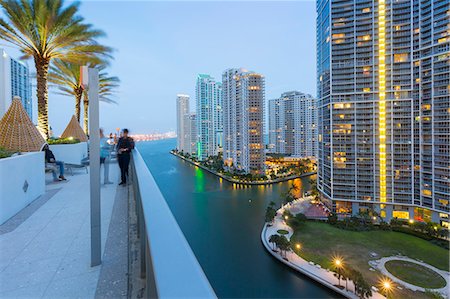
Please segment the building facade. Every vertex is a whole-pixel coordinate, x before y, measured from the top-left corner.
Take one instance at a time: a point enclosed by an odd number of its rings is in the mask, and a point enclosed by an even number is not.
[[[223,129],[223,121],[221,104],[222,88],[221,83],[215,81],[215,79],[209,75],[205,74],[200,74],[197,76],[196,87],[196,109],[197,129],[198,139],[197,156],[200,161],[206,160],[208,157],[217,155],[221,144],[220,136]]]
[[[190,117],[190,99],[189,95],[182,94],[178,94],[176,99],[177,103],[176,102],[177,112],[177,151],[189,152],[191,149],[191,131],[190,126],[191,128]]]
[[[269,152],[290,155],[300,157],[306,157],[315,158],[317,155],[317,118],[316,99],[310,95],[302,93],[298,91],[284,92],[280,98],[269,100]]]
[[[262,174],[265,172],[265,156],[263,135],[264,125],[265,81],[264,76],[242,69],[229,69],[223,72],[222,78],[223,124],[223,151],[224,165],[229,169],[243,171],[247,173]]]
[[[318,188],[323,198],[333,205],[334,210],[341,214],[353,214],[372,208],[388,221],[393,218],[436,222],[448,227],[450,192],[450,157],[449,42],[449,0],[420,1],[416,0],[383,0],[339,1],[317,0],[317,70],[319,123]]]
[[[189,146],[187,150],[188,153],[193,156],[197,156],[198,139],[197,124],[196,114],[192,112],[189,116],[189,134],[188,132],[189,138]]]
[[[31,80],[29,73],[29,69],[26,63],[15,59],[9,56],[6,51],[0,48],[0,118],[5,114],[12,101],[13,97],[17,96],[21,98],[24,107],[31,120],[32,118],[32,103]]]

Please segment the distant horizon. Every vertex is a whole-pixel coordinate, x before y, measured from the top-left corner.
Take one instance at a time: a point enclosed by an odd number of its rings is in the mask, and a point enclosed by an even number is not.
[[[134,134],[162,133],[176,130],[176,95],[181,92],[191,97],[191,112],[195,106],[195,82],[198,74],[207,74],[222,82],[222,73],[225,69],[242,67],[263,74],[266,79],[266,101],[280,96],[283,92],[295,90],[316,96],[315,1],[285,1],[280,2],[268,1],[193,1],[169,2],[153,1],[132,2],[110,1],[83,1],[79,13],[96,28],[105,31],[107,37],[98,41],[116,49],[109,73],[122,79],[116,99],[119,105],[101,103],[100,125],[107,132],[126,127]],[[50,88],[49,101],[49,122],[56,136],[61,134],[73,113],[73,100],[69,97],[56,94],[54,88]],[[35,92],[35,82],[33,82],[33,122],[37,121],[37,106]],[[14,59],[21,55],[18,50],[0,43]],[[116,21],[132,14],[134,22],[125,23]],[[29,59],[30,73],[35,74],[34,63]]]

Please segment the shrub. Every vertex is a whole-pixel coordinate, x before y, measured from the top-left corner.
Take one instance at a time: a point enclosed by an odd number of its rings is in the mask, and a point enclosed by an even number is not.
[[[13,153],[7,150],[0,147],[0,159],[5,158],[6,158],[10,157]]]
[[[47,140],[47,142],[49,145],[62,144],[75,144],[80,143],[80,141],[79,139],[69,138],[51,138]]]

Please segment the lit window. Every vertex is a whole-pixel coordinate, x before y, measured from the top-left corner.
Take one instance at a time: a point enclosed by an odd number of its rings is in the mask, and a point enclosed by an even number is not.
[[[345,34],[344,33],[341,33],[337,34],[333,34],[332,37],[335,38],[344,38],[345,36]]]
[[[405,219],[409,219],[409,212],[405,211],[393,211],[393,216],[394,218]]]
[[[427,196],[431,196],[432,193],[431,190],[425,189],[423,190],[422,191],[422,195]]]
[[[394,54],[394,62],[396,63],[407,62],[409,59],[409,54],[407,53],[403,53],[399,54]]]

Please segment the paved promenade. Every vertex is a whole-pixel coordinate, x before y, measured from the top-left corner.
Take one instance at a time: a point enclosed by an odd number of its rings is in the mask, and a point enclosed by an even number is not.
[[[103,267],[108,264],[107,258],[102,266],[90,267],[90,212],[89,189],[89,175],[82,171],[76,171],[73,176],[67,175],[68,181],[53,183],[50,174],[47,174],[46,194],[32,203],[9,221],[0,226],[0,298],[94,298]],[[112,164],[110,168],[110,178],[116,183],[109,185],[102,185],[101,196],[102,252],[104,253],[114,205],[117,200],[127,201],[127,187],[117,187],[118,169],[117,164]]]
[[[287,261],[281,257],[279,253],[272,250],[272,246],[268,241],[271,235],[278,234],[277,231],[281,229],[286,230],[289,232],[286,236],[289,240],[294,232],[290,227],[286,225],[282,217],[283,210],[281,208],[277,213],[272,226],[265,225],[262,232],[261,237],[263,244],[270,253],[281,262],[316,281],[342,295],[348,298],[356,299],[359,297],[353,293],[354,287],[353,283],[349,280],[348,285],[349,291],[339,289],[335,285],[339,284],[338,278],[334,276],[334,272],[322,268],[318,265],[316,265],[305,260],[293,252],[292,251],[287,253]],[[377,299],[381,299],[385,298],[382,294],[372,291],[372,298]],[[341,280],[341,285],[345,286],[345,281]]]

